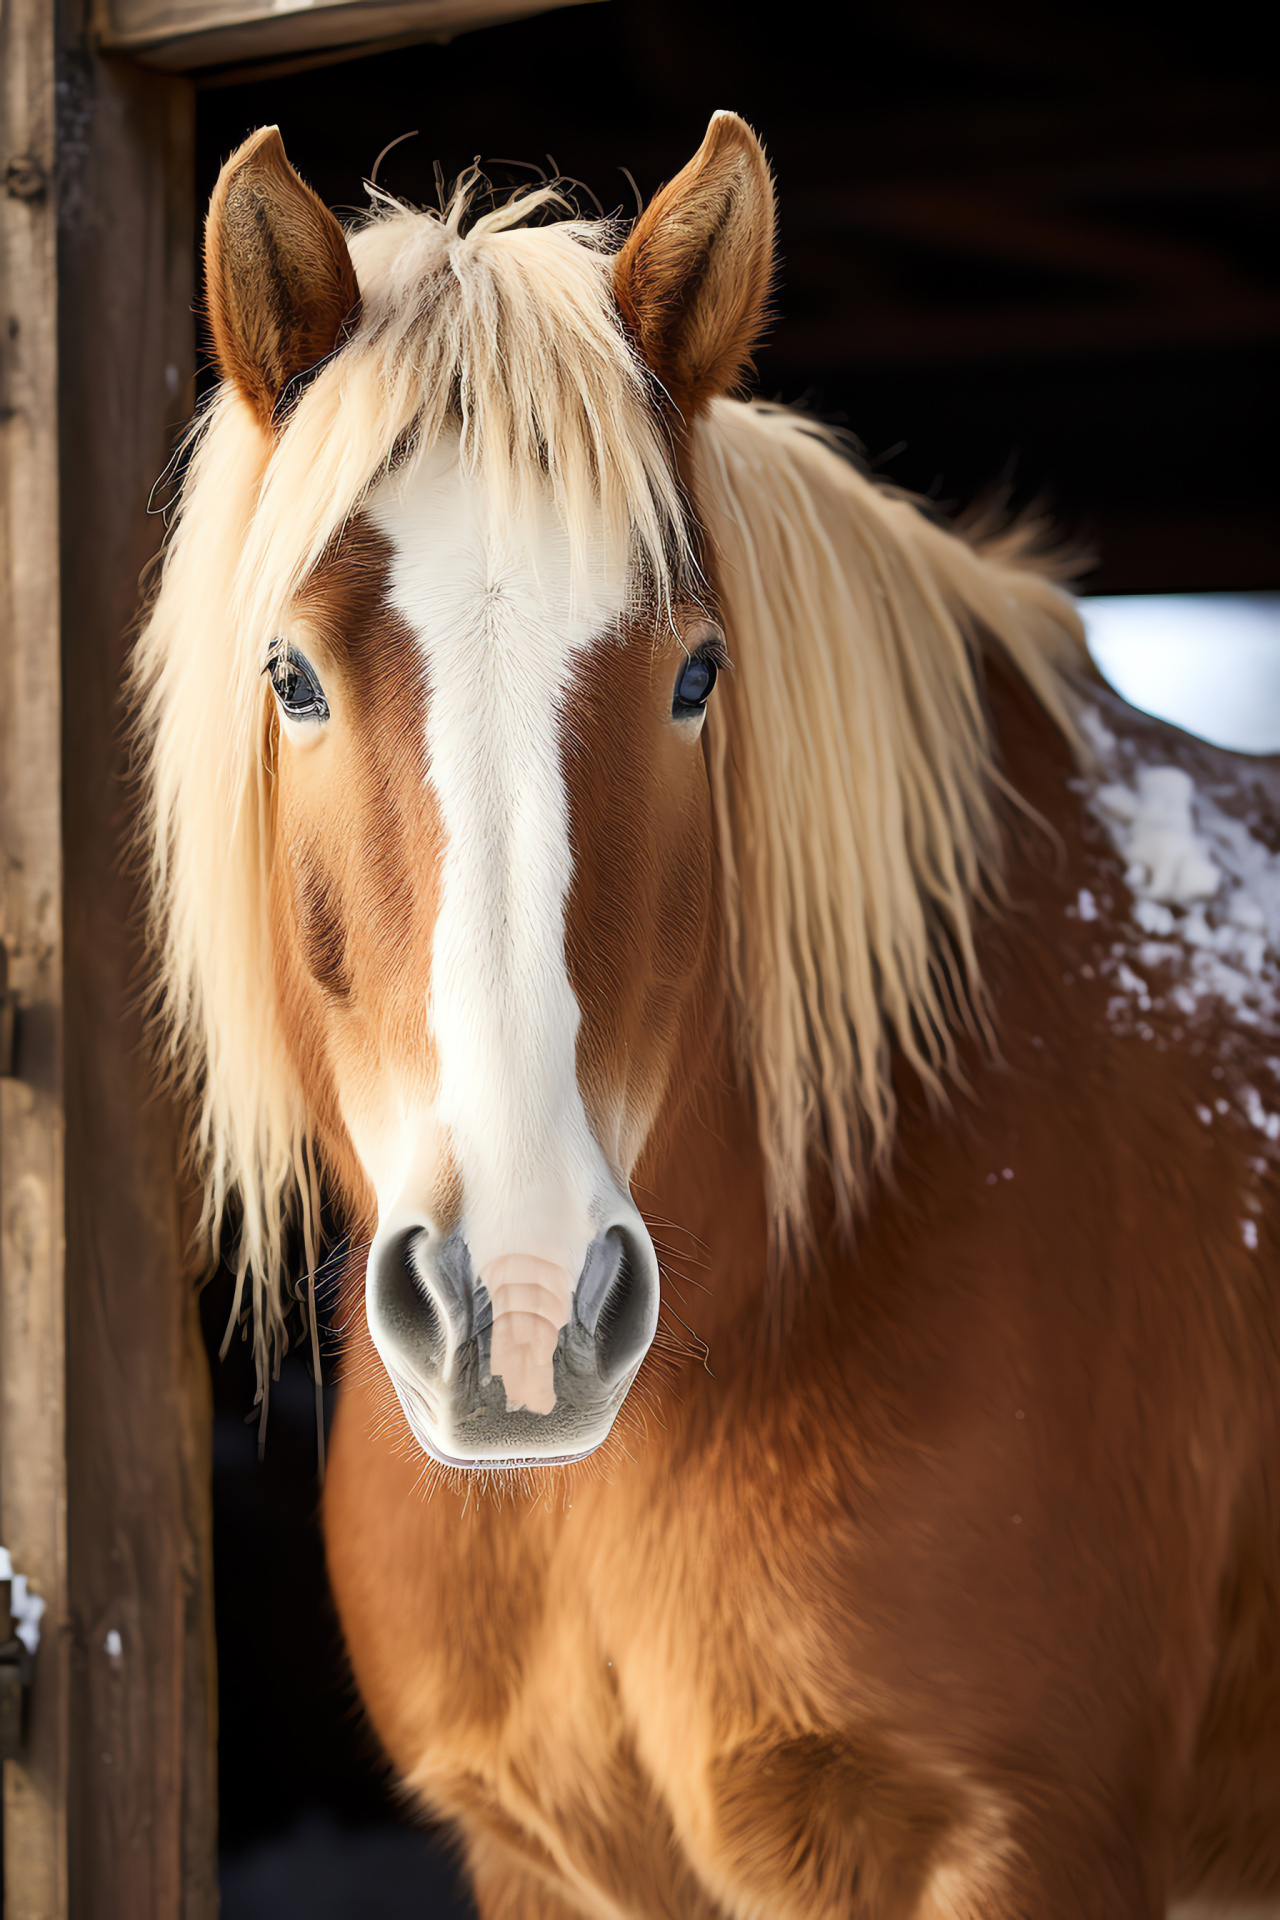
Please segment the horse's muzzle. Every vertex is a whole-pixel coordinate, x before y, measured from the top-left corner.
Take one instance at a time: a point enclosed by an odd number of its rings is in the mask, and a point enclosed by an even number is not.
[[[448,1466],[486,1468],[563,1464],[585,1457],[605,1440],[656,1331],[659,1289],[656,1256],[638,1217],[633,1225],[613,1224],[594,1238],[575,1286],[563,1270],[527,1256],[512,1255],[493,1263],[482,1280],[473,1271],[468,1246],[458,1231],[441,1240],[424,1225],[375,1240],[367,1272],[366,1305],[370,1330],[416,1439],[428,1454]]]

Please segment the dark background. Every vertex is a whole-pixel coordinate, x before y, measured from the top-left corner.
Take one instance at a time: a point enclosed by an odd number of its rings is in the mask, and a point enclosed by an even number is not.
[[[854,430],[885,477],[954,505],[1001,486],[1016,506],[1040,498],[1099,559],[1089,591],[1277,589],[1277,334],[1280,329],[1280,92],[1261,7],[1194,8],[1125,0],[1028,7],[993,0],[828,8],[715,0],[607,0],[421,47],[245,83],[208,75],[199,97],[200,189],[207,198],[222,160],[253,127],[278,121],[293,163],[336,210],[364,207],[362,180],[389,139],[420,129],[384,161],[380,184],[413,202],[435,201],[434,162],[451,178],[478,155],[554,165],[593,189],[608,212],[634,210],[626,166],[646,198],[692,154],[715,107],[734,107],[759,130],[776,168],[781,214],[779,320],[758,362],[761,392],[803,402]],[[420,1920],[451,1912],[448,1861],[404,1824],[345,1682],[317,1536],[311,1384],[299,1359],[286,1366],[261,1467],[250,1427],[251,1371],[242,1352],[214,1370],[218,1403],[216,1497],[225,1917]],[[220,1334],[226,1287],[207,1295],[207,1326]]]

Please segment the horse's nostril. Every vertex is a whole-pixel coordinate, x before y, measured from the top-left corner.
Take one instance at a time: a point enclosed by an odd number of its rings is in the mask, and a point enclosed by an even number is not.
[[[437,1299],[426,1280],[419,1257],[426,1237],[421,1229],[412,1229],[400,1236],[387,1251],[388,1284],[386,1305],[391,1308],[404,1336],[408,1336],[420,1356],[438,1367],[443,1364],[448,1344],[448,1331]]]
[[[449,1352],[470,1334],[472,1288],[466,1251],[448,1242],[432,1248],[430,1232],[418,1225],[390,1238],[380,1250],[372,1273],[374,1284],[373,1304],[379,1329],[404,1353],[414,1356],[418,1365],[434,1372],[447,1371]]]
[[[621,1242],[621,1253],[614,1276],[599,1310],[595,1331],[595,1349],[597,1365],[602,1379],[610,1385],[634,1367],[647,1349],[652,1337],[653,1302],[651,1285],[646,1278],[644,1265],[637,1257],[625,1232],[614,1227],[608,1237]]]
[[[399,1244],[399,1256],[413,1291],[417,1321],[417,1338],[425,1345],[437,1367],[443,1365],[448,1347],[448,1333],[438,1302],[425,1280],[416,1256],[424,1237],[420,1230],[405,1234]]]

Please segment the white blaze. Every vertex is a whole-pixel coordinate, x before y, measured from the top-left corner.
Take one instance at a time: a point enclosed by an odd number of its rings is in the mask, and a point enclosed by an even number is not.
[[[626,579],[600,577],[573,593],[568,542],[548,492],[532,516],[516,526],[492,525],[482,492],[461,466],[456,439],[441,441],[407,483],[390,478],[375,495],[370,516],[393,546],[390,599],[418,637],[428,677],[427,751],[446,838],[429,991],[439,1068],[438,1122],[450,1140],[462,1181],[464,1231],[474,1271],[488,1285],[496,1314],[491,1365],[504,1379],[509,1403],[547,1412],[554,1403],[551,1357],[597,1224],[599,1200],[616,1191],[586,1118],[575,1073],[579,1011],[564,960],[565,912],[572,875],[568,807],[559,736],[559,710],[579,657],[622,610]],[[380,1217],[411,1202],[413,1196],[379,1192]]]

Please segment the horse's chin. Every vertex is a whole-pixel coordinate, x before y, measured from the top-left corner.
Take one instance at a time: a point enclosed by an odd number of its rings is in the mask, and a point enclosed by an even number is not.
[[[414,1437],[424,1454],[431,1460],[452,1470],[478,1474],[528,1472],[532,1470],[567,1468],[586,1460],[598,1449],[602,1441],[574,1453],[513,1455],[508,1457],[461,1457],[445,1452],[429,1434],[414,1428]]]
[[[586,1459],[606,1442],[631,1384],[630,1378],[618,1388],[607,1407],[594,1407],[588,1412],[571,1406],[559,1392],[554,1409],[543,1416],[523,1408],[508,1413],[500,1379],[492,1382],[486,1405],[464,1405],[458,1418],[445,1388],[427,1386],[397,1365],[387,1369],[404,1416],[418,1446],[429,1459],[452,1470],[482,1473],[568,1467]]]

